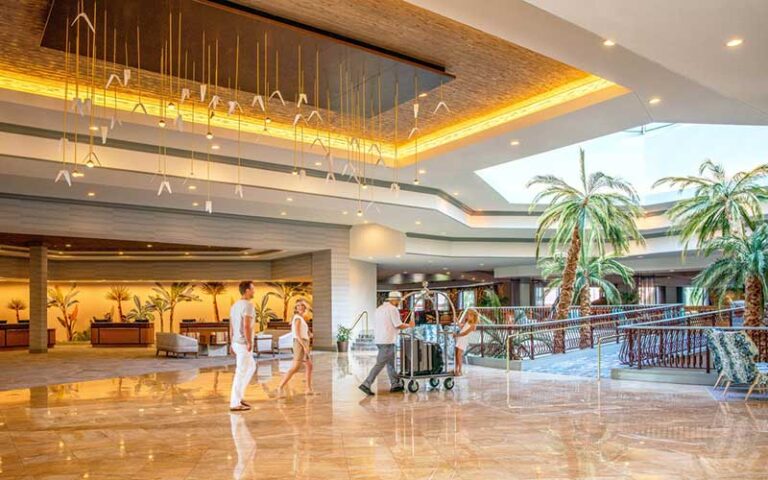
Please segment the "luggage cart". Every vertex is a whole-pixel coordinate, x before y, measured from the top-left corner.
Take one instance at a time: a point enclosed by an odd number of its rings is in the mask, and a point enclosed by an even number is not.
[[[454,386],[455,370],[455,359],[453,355],[453,335],[458,331],[456,310],[449,296],[445,292],[429,290],[428,283],[424,281],[422,290],[407,294],[401,301],[405,302],[411,296],[431,302],[434,307],[436,322],[435,326],[436,330],[434,341],[418,338],[414,329],[408,329],[401,331],[399,338],[399,352],[397,364],[397,376],[404,382],[408,392],[415,393],[420,389],[420,381],[428,382],[429,386],[433,388],[438,388],[442,378],[443,387],[447,390],[451,390]],[[437,298],[441,296],[445,299],[450,308],[451,324],[441,325]],[[413,309],[405,321],[410,321],[414,314]]]

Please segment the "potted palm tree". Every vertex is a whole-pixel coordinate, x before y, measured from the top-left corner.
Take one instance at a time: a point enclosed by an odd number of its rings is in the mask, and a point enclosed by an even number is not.
[[[125,317],[123,313],[122,302],[130,300],[130,293],[127,287],[123,285],[114,285],[110,287],[110,288],[106,296],[107,299],[113,301],[117,303],[118,311],[118,321],[122,322],[125,321]]]
[[[610,275],[616,275],[625,285],[634,286],[633,275],[635,271],[617,261],[614,255],[590,256],[588,250],[583,249],[582,254],[578,262],[574,287],[579,306],[579,313],[583,318],[592,314],[590,299],[590,287],[596,287],[600,288],[609,304],[621,304],[621,295],[617,287],[605,278]],[[544,279],[552,278],[548,286],[550,288],[559,288],[562,283],[562,277],[566,261],[565,257],[561,253],[552,257],[543,259],[539,264]],[[592,347],[590,326],[586,323],[581,325],[579,347],[584,348]]]
[[[159,295],[155,295],[153,296],[149,296],[149,300],[152,304],[154,311],[157,312],[160,320],[160,332],[164,332],[164,313],[169,311],[170,307],[168,301],[163,297]]]
[[[563,248],[567,249],[555,319],[567,320],[573,297],[579,259],[583,241],[594,242],[599,256],[604,254],[607,243],[617,255],[627,251],[632,240],[643,244],[643,239],[637,227],[637,220],[643,213],[639,197],[631,184],[621,179],[609,176],[601,172],[586,174],[584,150],[580,150],[579,162],[580,184],[573,186],[553,175],[537,175],[528,182],[528,187],[539,186],[544,188],[534,197],[530,210],[534,210],[543,199],[550,202],[539,217],[536,235],[536,257],[539,257],[541,244],[549,230],[554,228],[554,235],[548,239],[550,251],[553,255]],[[561,330],[554,333],[553,350],[557,353],[565,351],[565,333]]]
[[[16,322],[18,323],[20,320],[20,311],[26,310],[27,306],[23,300],[17,298],[11,300],[5,307],[9,309],[15,311]]]
[[[126,318],[131,321],[136,322],[150,322],[154,321],[154,316],[152,312],[156,311],[152,301],[147,301],[146,303],[142,303],[140,298],[136,295],[133,296],[134,307],[128,313]]]
[[[256,304],[255,311],[255,319],[259,326],[259,331],[262,332],[266,330],[270,320],[277,320],[277,314],[269,306],[269,299],[276,294],[273,292],[269,292],[262,296],[261,300]]]
[[[220,282],[205,282],[200,285],[202,292],[212,297],[212,301],[214,312],[214,317],[216,322],[220,322],[220,318],[217,300],[218,296],[223,294],[227,291],[224,283]]]
[[[164,288],[162,284],[158,282],[153,289],[157,296],[161,297],[168,304],[169,318],[169,328],[172,333],[173,331],[174,312],[176,307],[179,303],[197,301],[202,301],[194,292],[194,286],[188,282],[173,282],[168,289]]]
[[[311,294],[311,284],[306,282],[269,282],[268,285],[276,291],[272,293],[283,302],[283,315],[282,320],[286,322],[291,321],[288,317],[289,304],[294,299],[299,299],[307,296]]]
[[[348,328],[343,326],[339,326],[336,333],[337,349],[339,353],[343,353],[348,351],[348,346],[349,338],[351,334],[351,330]]]
[[[79,301],[75,297],[80,293],[76,288],[76,284],[72,284],[68,292],[64,292],[59,285],[48,289],[48,302],[47,304],[48,308],[56,308],[60,310],[62,316],[57,316],[57,321],[66,329],[68,341],[73,341],[74,329],[77,322]]]

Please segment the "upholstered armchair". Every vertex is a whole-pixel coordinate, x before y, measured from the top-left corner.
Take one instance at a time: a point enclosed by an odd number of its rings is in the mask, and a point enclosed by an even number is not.
[[[294,337],[292,331],[284,334],[279,337],[277,347],[276,349],[279,354],[282,350],[287,350],[291,351],[293,347],[293,341]]]
[[[177,356],[180,355],[194,354],[197,358],[199,350],[198,340],[184,335],[168,332],[156,332],[156,356],[162,351],[166,353],[166,357],[170,352]]]
[[[273,340],[273,336],[270,334],[259,334],[256,336],[255,347],[254,351],[257,357],[262,353],[270,353],[274,356]]]
[[[745,402],[755,389],[762,391],[768,391],[768,373],[763,365],[756,363],[758,355],[758,348],[744,331],[728,332],[714,330],[708,333],[708,341],[716,370],[719,374],[715,387],[722,381],[726,382],[722,397],[725,397],[731,385],[750,385],[745,398]]]

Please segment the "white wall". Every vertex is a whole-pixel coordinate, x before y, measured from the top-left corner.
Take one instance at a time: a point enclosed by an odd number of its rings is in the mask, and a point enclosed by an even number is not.
[[[369,320],[367,328],[372,329],[373,314],[376,308],[377,266],[373,263],[354,260],[350,260],[350,285],[349,296],[350,316],[348,321],[341,323],[346,326],[350,326],[361,312],[367,311]],[[364,328],[364,320],[361,320],[355,330],[355,334]]]

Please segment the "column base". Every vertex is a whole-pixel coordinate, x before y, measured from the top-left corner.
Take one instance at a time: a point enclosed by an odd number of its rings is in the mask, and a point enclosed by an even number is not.
[[[48,349],[47,348],[41,349],[35,348],[31,348],[27,351],[32,354],[48,353]]]

